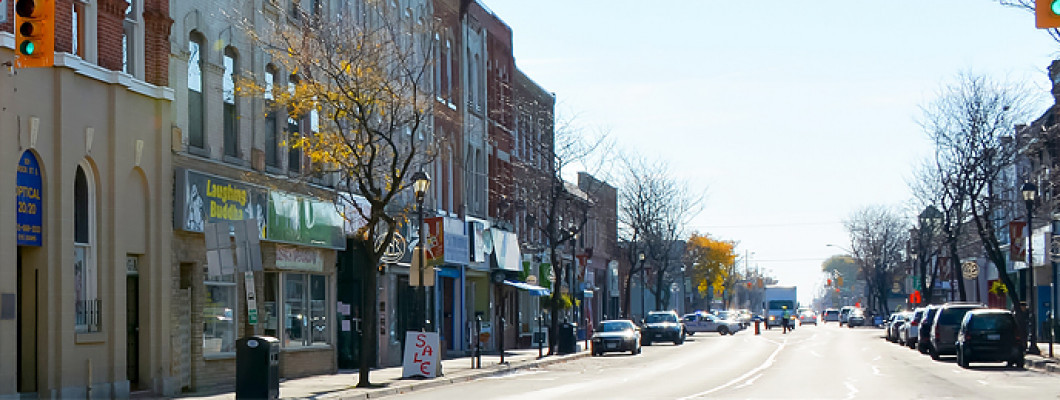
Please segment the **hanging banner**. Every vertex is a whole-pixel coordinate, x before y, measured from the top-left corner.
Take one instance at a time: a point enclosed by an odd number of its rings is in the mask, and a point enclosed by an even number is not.
[[[1010,259],[1014,261],[1025,261],[1026,259],[1025,242],[1026,234],[1024,230],[1026,226],[1026,222],[1022,221],[1013,221],[1009,223]]]
[[[268,222],[266,240],[319,247],[345,249],[345,241],[343,233],[347,221],[333,203],[301,195],[278,191],[270,191],[268,195]]]
[[[425,223],[424,234],[427,237],[420,241],[425,251],[426,262],[428,267],[434,267],[444,264],[444,217],[424,218]]]
[[[16,178],[16,196],[17,210],[16,223],[17,231],[17,246],[42,246],[42,218],[43,204],[41,195],[42,191],[42,178],[37,157],[29,150],[23,152],[17,167]]]

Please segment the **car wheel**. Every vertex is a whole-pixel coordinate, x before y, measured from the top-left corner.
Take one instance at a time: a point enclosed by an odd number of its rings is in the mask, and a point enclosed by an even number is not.
[[[1015,368],[1019,369],[1023,369],[1025,365],[1025,359],[1022,355],[1014,362]]]
[[[957,364],[959,367],[967,369],[969,366],[968,361],[964,353],[964,351],[959,348],[958,347],[956,356],[957,358]]]
[[[694,332],[690,331],[688,332],[687,333],[688,336],[692,336],[696,333]]]
[[[718,331],[720,335],[727,335],[729,332],[728,328],[724,326],[720,327],[719,327]]]
[[[642,344],[646,346],[650,346],[652,345],[652,341],[651,340],[647,340]]]
[[[927,354],[927,349],[926,345],[922,344],[918,344],[917,346],[917,350],[922,354]]]
[[[932,347],[929,351],[930,355],[933,360],[938,360],[940,359],[940,355],[936,349]]]

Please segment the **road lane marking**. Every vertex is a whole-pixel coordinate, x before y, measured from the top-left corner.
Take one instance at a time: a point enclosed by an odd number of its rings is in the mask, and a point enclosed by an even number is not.
[[[778,347],[774,351],[761,365],[734,379],[724,384],[711,389],[688,396],[677,399],[678,400],[687,400],[701,397],[726,388],[749,378],[749,377],[759,373],[769,367],[775,362],[776,357],[786,344],[786,339],[783,342],[777,343]]]
[[[984,380],[977,380],[977,382],[985,386],[988,385],[988,382]]]
[[[824,356],[815,351],[811,351],[811,355],[812,355],[818,358],[824,358]]]
[[[749,379],[740,385],[733,387],[733,389],[737,389],[749,386],[753,384],[756,380],[762,376],[762,374],[759,374]]]
[[[844,382],[844,384],[849,391],[847,396],[846,399],[853,399],[859,391],[858,390],[850,381],[848,381]]]
[[[872,368],[874,375],[881,376],[883,376],[880,372],[879,368],[877,366],[873,366],[870,368]]]

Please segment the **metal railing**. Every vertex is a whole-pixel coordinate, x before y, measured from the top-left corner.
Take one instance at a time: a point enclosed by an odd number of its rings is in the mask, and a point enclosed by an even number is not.
[[[75,301],[75,317],[76,321],[75,325],[76,331],[81,333],[86,332],[99,332],[101,329],[101,319],[102,301],[98,299],[89,300]]]

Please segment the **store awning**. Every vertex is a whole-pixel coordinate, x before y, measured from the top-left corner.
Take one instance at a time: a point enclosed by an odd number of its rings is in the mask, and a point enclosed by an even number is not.
[[[535,285],[532,285],[524,282],[520,282],[514,281],[506,280],[502,283],[520,289],[528,291],[531,295],[538,296],[546,296],[551,294],[550,290],[546,288]]]

